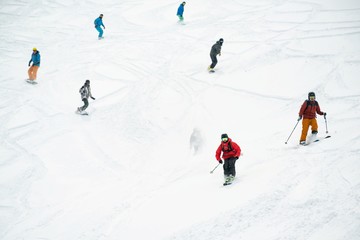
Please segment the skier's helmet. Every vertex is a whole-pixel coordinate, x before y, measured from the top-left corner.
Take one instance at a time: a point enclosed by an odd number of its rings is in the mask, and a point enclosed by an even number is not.
[[[85,84],[89,85],[90,84],[90,80],[86,80]]]
[[[37,47],[36,49],[34,46],[33,51],[37,51]]]
[[[228,135],[225,133],[221,135],[221,139],[223,142],[227,142],[228,140]]]
[[[220,38],[219,41],[221,43],[225,42],[224,41],[223,38]]]
[[[221,139],[224,138],[228,138],[228,135],[225,133],[221,135]]]
[[[314,92],[309,92],[308,95],[308,100],[311,100],[312,97],[313,101],[316,97]]]

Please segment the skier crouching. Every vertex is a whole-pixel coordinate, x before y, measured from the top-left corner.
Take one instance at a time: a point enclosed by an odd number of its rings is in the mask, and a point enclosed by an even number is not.
[[[222,134],[221,137],[221,143],[217,149],[215,157],[220,164],[222,164],[224,158],[224,163],[223,167],[224,171],[225,184],[231,183],[234,179],[236,174],[235,165],[236,160],[238,159],[241,153],[241,148],[234,142],[233,142],[231,138],[229,138],[227,134]]]

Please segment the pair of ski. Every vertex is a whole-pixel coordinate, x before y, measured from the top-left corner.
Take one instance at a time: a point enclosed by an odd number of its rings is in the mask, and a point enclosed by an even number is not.
[[[230,176],[229,176],[225,178],[225,183],[224,181],[223,186],[231,185],[233,183],[234,179],[234,177]]]
[[[311,144],[312,143],[319,142],[320,141],[331,137],[332,136],[328,135],[322,138],[318,138],[314,140],[311,139],[311,140],[301,146],[307,146]]]

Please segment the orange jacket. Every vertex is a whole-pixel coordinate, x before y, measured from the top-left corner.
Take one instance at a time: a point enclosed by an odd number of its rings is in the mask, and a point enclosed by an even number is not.
[[[321,115],[325,114],[320,110],[320,107],[317,101],[313,100],[314,101],[309,100],[305,100],[301,107],[298,115],[305,119],[312,119],[316,118],[316,113],[320,115]]]
[[[221,143],[218,148],[215,156],[218,161],[221,160],[221,152],[223,152],[222,157],[223,159],[227,159],[233,157],[239,157],[241,153],[241,150],[239,146],[234,142],[233,142],[231,138],[230,139],[229,137],[227,142],[221,142]],[[230,149],[229,147],[230,145]]]

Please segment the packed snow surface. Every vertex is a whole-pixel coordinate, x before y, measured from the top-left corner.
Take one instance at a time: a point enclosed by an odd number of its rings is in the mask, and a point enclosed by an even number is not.
[[[0,7],[0,84],[0,240],[239,240],[360,240],[360,0],[311,0],[305,1],[283,0],[189,0],[185,7],[183,24],[177,22],[176,10],[182,1],[154,0],[82,0],[45,0],[21,1],[1,0]],[[314,91],[322,111],[327,112],[327,118],[317,117],[320,141],[305,147],[298,145],[301,129],[301,121],[296,127],[299,109],[310,91]],[[222,133],[226,133],[242,148],[242,154],[236,164],[237,176],[234,184],[224,187],[222,165],[210,174],[217,164],[215,154]],[[33,46],[40,51],[42,61],[38,73],[37,86],[26,83],[28,64]],[[75,114],[76,108],[82,105],[79,90],[86,79],[90,79],[93,97],[88,108],[89,117]],[[210,47],[220,38],[224,38],[222,54],[213,74],[208,73]],[[99,41],[93,23],[100,13],[104,14],[104,39]]]

